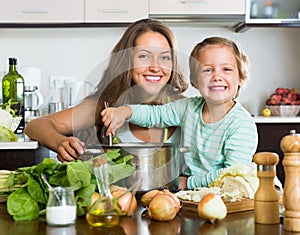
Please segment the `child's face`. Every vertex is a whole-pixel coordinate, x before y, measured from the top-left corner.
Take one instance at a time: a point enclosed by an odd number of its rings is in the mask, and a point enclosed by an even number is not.
[[[232,102],[233,98],[235,98],[240,82],[237,64],[234,54],[233,50],[227,46],[221,45],[210,45],[201,49],[198,59],[200,63],[200,68],[198,72],[198,85],[201,95],[205,98],[206,102],[211,103],[217,104],[229,102]]]

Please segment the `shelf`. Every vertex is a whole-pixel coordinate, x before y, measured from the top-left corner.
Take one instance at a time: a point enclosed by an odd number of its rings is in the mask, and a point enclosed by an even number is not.
[[[38,149],[39,146],[38,141],[27,141],[23,142],[0,142],[0,150],[5,150],[12,149],[16,150],[18,149],[29,150],[33,150]]]
[[[258,123],[283,123],[281,124],[288,123],[300,123],[300,118],[299,116],[295,117],[286,117],[272,116],[268,117],[260,116],[256,116],[258,117],[254,117],[255,122]]]

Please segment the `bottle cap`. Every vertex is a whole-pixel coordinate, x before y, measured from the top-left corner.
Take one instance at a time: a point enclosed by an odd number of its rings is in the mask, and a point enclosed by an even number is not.
[[[9,58],[9,64],[12,65],[16,65],[17,63],[17,58]]]

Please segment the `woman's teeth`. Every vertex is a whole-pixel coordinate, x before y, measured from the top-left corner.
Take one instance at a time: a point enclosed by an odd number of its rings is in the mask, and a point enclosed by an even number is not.
[[[145,79],[148,81],[158,81],[162,78],[159,76],[145,76]]]

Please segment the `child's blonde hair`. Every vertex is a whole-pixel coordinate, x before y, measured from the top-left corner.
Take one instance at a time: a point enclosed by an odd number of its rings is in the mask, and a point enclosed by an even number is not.
[[[226,38],[220,37],[211,37],[205,39],[194,47],[190,55],[189,63],[190,73],[190,80],[192,85],[196,88],[198,88],[198,80],[197,82],[199,66],[200,66],[199,59],[200,50],[207,46],[212,45],[223,45],[228,47],[232,49],[234,53],[237,63],[238,70],[241,86],[243,86],[249,78],[249,66],[250,64],[248,58],[236,44],[232,41]],[[239,85],[237,92],[236,97],[240,94],[239,93],[241,87]]]

